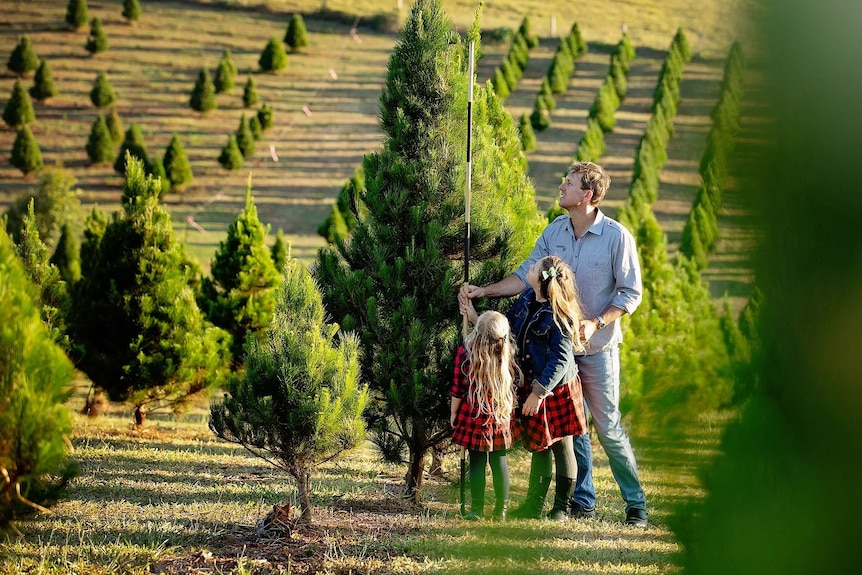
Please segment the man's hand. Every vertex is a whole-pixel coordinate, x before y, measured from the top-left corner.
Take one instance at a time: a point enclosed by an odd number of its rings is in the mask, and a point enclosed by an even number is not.
[[[462,298],[459,291],[459,310],[462,316],[466,316],[471,323],[475,324],[478,318],[478,315],[475,309],[471,300],[467,298]]]
[[[591,319],[587,319],[580,322],[579,331],[580,336],[582,344],[587,344],[592,336],[597,332],[597,326],[595,321]]]

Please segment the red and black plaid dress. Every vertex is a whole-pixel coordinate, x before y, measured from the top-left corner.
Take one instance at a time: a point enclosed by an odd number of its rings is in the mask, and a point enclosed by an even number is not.
[[[519,411],[514,427],[514,438],[522,440],[525,448],[531,452],[543,451],[560,439],[569,435],[582,435],[586,433],[586,417],[580,380],[577,376],[570,381],[554,387],[553,394],[543,400],[537,413],[532,416],[526,416]],[[518,405],[523,405],[532,390],[531,385],[522,385],[517,388]]]
[[[451,396],[462,400],[456,417],[452,440],[455,444],[476,451],[495,451],[511,448],[513,442],[512,425],[513,417],[508,424],[502,425],[491,414],[481,414],[470,398],[467,374],[461,369],[466,357],[466,351],[463,346],[459,346],[455,357],[454,379]]]

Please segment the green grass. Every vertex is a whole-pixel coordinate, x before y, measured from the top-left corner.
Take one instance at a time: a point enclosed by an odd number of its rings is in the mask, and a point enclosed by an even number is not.
[[[206,405],[200,405],[185,416],[152,415],[145,430],[134,429],[127,412],[118,406],[95,420],[77,415],[72,440],[81,471],[53,511],[16,523],[23,537],[10,533],[0,540],[0,574],[35,573],[288,573],[592,573],[605,574],[678,572],[681,548],[669,526],[674,511],[703,495],[696,474],[715,454],[716,438],[727,416],[703,417],[696,432],[681,438],[637,438],[633,440],[650,509],[651,525],[645,530],[624,526],[622,501],[601,449],[596,449],[595,480],[599,497],[598,520],[557,524],[541,520],[469,523],[458,518],[457,462],[453,454],[446,458],[443,475],[426,477],[422,505],[414,506],[397,497],[405,469],[380,462],[370,443],[320,468],[312,475],[316,520],[313,528],[297,529],[285,537],[255,537],[255,525],[277,502],[295,502],[296,490],[288,477],[234,445],[216,439],[208,429]],[[525,495],[530,457],[517,450],[510,457],[513,505]],[[69,406],[79,410],[82,401],[77,397]]]

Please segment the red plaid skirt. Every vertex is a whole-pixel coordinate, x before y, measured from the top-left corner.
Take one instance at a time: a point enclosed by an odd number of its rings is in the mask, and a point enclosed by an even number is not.
[[[514,428],[515,438],[522,440],[525,448],[531,452],[543,451],[560,439],[569,435],[584,435],[587,430],[587,422],[580,380],[577,376],[567,383],[558,385],[550,396],[543,401],[537,414],[528,417],[519,412]],[[523,406],[532,389],[530,386],[519,386],[518,391],[519,405]]]

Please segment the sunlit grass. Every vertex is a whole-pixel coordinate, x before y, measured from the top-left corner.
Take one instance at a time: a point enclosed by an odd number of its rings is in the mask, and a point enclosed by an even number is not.
[[[24,538],[9,534],[0,541],[0,573],[149,573],[154,565],[202,564],[213,570],[172,572],[285,573],[291,569],[285,552],[259,556],[272,542],[254,543],[255,524],[278,502],[296,503],[296,489],[288,476],[237,446],[216,439],[207,428],[206,404],[180,416],[153,414],[144,430],[135,429],[126,408],[112,405],[105,416],[93,419],[77,416],[72,441],[81,471],[52,512],[16,523]],[[422,506],[416,507],[399,498],[404,468],[381,463],[369,442],[338,460],[318,467],[312,479],[317,521],[313,539],[305,540],[300,533],[290,539],[301,552],[290,560],[300,562],[305,555],[321,557],[320,573],[397,573],[672,573],[678,571],[681,548],[668,524],[675,511],[703,495],[697,476],[702,466],[716,455],[716,439],[728,416],[703,418],[707,424],[683,439],[634,438],[651,517],[651,525],[644,530],[625,526],[622,502],[601,448],[595,451],[599,519],[559,524],[539,520],[467,523],[458,518],[457,462],[449,455],[443,476],[426,476]],[[515,450],[510,457],[513,506],[524,497],[529,467],[529,454]],[[79,408],[80,395],[75,397],[72,408]]]

